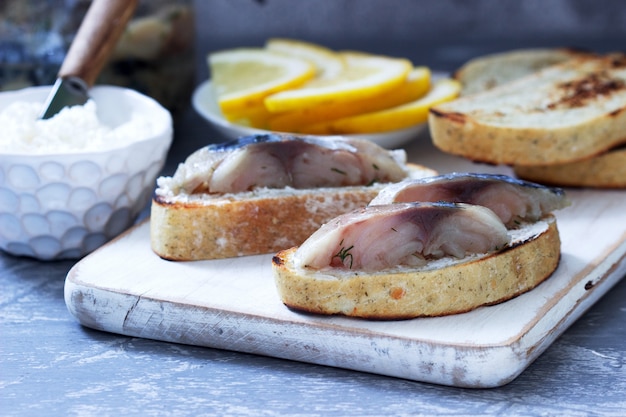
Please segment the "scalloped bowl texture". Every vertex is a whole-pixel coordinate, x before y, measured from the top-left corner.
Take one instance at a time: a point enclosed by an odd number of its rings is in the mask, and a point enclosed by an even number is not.
[[[173,137],[172,118],[169,112],[154,100],[133,90],[110,86],[96,86],[90,90],[90,97],[96,102],[98,118],[101,122],[113,128],[126,122],[132,113],[146,118],[154,128],[143,137],[136,137],[124,145],[105,150],[40,154],[24,153],[0,153],[0,249],[13,255],[33,257],[42,260],[77,259],[93,251],[131,226],[151,199],[157,177],[163,166]],[[0,112],[14,101],[40,101],[43,105],[51,86],[29,88],[12,92],[0,93]]]

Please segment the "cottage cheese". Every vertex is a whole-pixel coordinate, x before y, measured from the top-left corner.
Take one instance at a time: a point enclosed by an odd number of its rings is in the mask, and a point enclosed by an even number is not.
[[[146,138],[155,128],[149,121],[132,113],[127,123],[114,127],[108,126],[101,122],[97,115],[97,106],[94,100],[89,100],[85,105],[65,108],[53,117],[45,120],[39,119],[43,104],[38,102],[15,102],[4,109],[0,114],[0,153],[20,153],[39,154],[70,153],[90,151],[100,151],[124,146],[138,138]]]

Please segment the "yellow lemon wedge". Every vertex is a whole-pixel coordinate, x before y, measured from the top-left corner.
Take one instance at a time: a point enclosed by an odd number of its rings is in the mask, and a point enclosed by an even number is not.
[[[346,64],[343,71],[335,77],[329,78],[316,78],[299,87],[272,94],[265,98],[264,102],[269,112],[280,112],[306,108],[324,104],[353,101],[370,97],[391,89],[401,84],[413,67],[410,60],[355,52],[339,52]]]
[[[319,105],[314,107],[285,112],[270,116],[267,122],[271,130],[295,133],[299,133],[301,126],[322,122],[326,122],[337,119],[355,115],[377,111],[413,101],[425,95],[431,87],[431,72],[428,67],[420,66],[413,69],[408,75],[402,84],[392,89],[371,97],[344,103],[340,102]]]
[[[207,58],[212,77],[213,88],[219,105],[223,112],[235,111],[260,105],[265,97],[276,92],[299,86],[315,76],[315,66],[306,60],[288,56],[260,48],[240,48],[210,53]]]
[[[333,121],[314,124],[302,128],[302,133],[315,134],[354,134],[377,133],[406,128],[427,121],[429,109],[434,105],[455,99],[460,93],[461,85],[458,81],[447,78],[436,82],[428,93],[418,100],[388,109],[340,119]]]
[[[315,78],[324,79],[328,79],[336,77],[344,70],[345,63],[341,56],[334,51],[328,48],[314,43],[292,39],[280,38],[271,38],[266,41],[265,48],[270,51],[274,51],[298,58],[304,59],[312,63],[316,68]]]

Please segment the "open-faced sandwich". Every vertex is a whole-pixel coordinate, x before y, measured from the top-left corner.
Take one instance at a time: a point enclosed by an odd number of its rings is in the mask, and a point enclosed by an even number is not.
[[[154,252],[163,258],[173,260],[205,260],[275,252],[301,243],[323,223],[338,215],[366,205],[385,185],[409,178],[417,178],[435,175],[435,171],[419,165],[406,163],[406,153],[402,150],[387,150],[369,141],[359,139],[300,137],[286,135],[269,134],[244,137],[234,141],[207,146],[190,155],[177,169],[172,177],[159,177],[151,208],[151,245]]]
[[[567,206],[569,202],[563,191],[499,175],[477,174],[450,174],[423,179],[407,180],[387,186],[368,206],[336,217],[322,226],[301,245],[278,252],[272,261],[276,284],[281,299],[286,306],[297,310],[330,315],[334,314],[374,319],[403,319],[424,316],[438,316],[465,312],[481,306],[502,302],[534,288],[551,275],[558,266],[560,258],[560,240],[555,218],[550,212]]]

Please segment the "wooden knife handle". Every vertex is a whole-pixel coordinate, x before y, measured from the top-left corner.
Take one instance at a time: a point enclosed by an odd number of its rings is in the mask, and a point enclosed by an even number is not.
[[[58,74],[59,78],[70,76],[75,76],[84,80],[89,86],[93,86],[98,75],[110,56],[136,7],[138,0],[93,0],[69,49]]]

